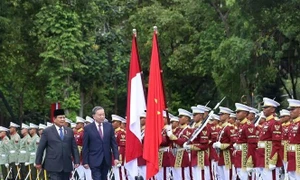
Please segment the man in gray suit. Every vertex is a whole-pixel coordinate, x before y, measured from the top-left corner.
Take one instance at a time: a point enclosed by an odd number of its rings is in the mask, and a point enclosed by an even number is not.
[[[39,171],[43,168],[47,170],[50,180],[69,180],[70,174],[73,169],[72,160],[73,158],[74,162],[74,167],[77,168],[80,162],[79,159],[79,154],[72,129],[68,127],[64,127],[65,120],[64,109],[58,109],[54,111],[54,125],[45,129],[42,134],[38,148],[36,154],[36,167]],[[45,159],[42,165],[42,162],[44,150],[46,150]]]

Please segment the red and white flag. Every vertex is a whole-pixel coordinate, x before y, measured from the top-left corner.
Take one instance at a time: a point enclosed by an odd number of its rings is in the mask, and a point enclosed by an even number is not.
[[[131,55],[129,72],[128,81],[127,108],[126,117],[127,115],[126,124],[126,139],[125,162],[125,167],[130,176],[134,178],[134,177],[138,175],[138,171],[137,158],[142,156],[143,150],[141,139],[140,116],[146,110],[146,106],[142,76],[141,68],[139,58],[137,45],[136,38],[136,33],[133,34]]]

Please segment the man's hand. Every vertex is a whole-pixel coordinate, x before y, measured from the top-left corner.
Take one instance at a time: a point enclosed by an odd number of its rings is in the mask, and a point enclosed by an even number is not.
[[[120,164],[119,160],[115,159],[114,161],[114,165],[117,166]]]
[[[41,170],[42,168],[41,164],[36,164],[35,166],[37,170]]]
[[[85,169],[89,169],[90,168],[88,164],[85,164],[83,165]]]
[[[75,164],[74,167],[75,169],[79,167],[79,164]]]
[[[270,164],[269,165],[269,169],[272,170],[276,169],[276,165]]]

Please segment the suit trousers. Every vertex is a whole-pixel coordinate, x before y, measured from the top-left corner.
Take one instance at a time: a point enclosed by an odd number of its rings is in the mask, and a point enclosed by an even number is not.
[[[107,180],[107,175],[110,168],[111,170],[111,166],[107,165],[106,160],[105,162],[105,158],[103,158],[103,160],[101,164],[99,165],[101,166],[95,167],[91,167],[92,175],[93,180]]]
[[[47,172],[49,176],[49,180],[69,180],[70,178],[70,172],[48,172],[50,171]]]

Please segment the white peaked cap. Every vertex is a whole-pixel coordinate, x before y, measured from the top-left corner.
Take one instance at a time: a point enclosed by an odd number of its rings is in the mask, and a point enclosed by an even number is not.
[[[179,115],[177,116],[182,116],[180,115],[186,116],[191,118],[192,117],[192,113],[184,109],[180,108],[178,110]]]
[[[2,126],[0,126],[0,132],[6,131],[10,130],[9,129]]]
[[[18,124],[11,122],[10,123],[9,127],[13,127],[17,128],[20,127]]]
[[[76,123],[84,123],[85,121],[86,120],[81,117],[77,116],[76,117]],[[72,123],[72,122],[71,121],[71,123]]]
[[[52,123],[48,122],[47,122],[46,126],[49,127],[53,125]]]
[[[265,97],[263,99],[264,105],[263,103],[263,107],[269,107],[267,106],[277,107],[281,105],[276,101],[272,99]]]
[[[213,114],[212,113],[211,120],[220,120],[220,119],[219,115]]]
[[[240,103],[235,103],[236,110],[234,111],[245,111],[249,112],[251,109],[252,108],[248,106]]]
[[[287,99],[287,100],[289,104],[289,108],[292,107],[300,107],[300,100],[292,99]]]
[[[282,109],[280,112],[280,117],[286,116],[290,116],[290,111],[286,110],[287,109]]]
[[[146,112],[145,111],[140,114],[140,118],[146,118]]]
[[[219,113],[221,113],[230,114],[234,112],[235,111],[233,111],[230,109],[229,108],[220,106],[219,109],[220,109]]]
[[[70,127],[73,128],[75,128],[76,127],[76,123],[74,123],[72,122]]]
[[[30,129],[34,129],[32,128],[38,129],[39,127],[39,126],[33,123],[30,123],[29,126]]]
[[[45,129],[47,126],[43,124],[40,123],[39,125],[39,129]]]
[[[27,125],[23,123],[22,122],[21,128],[24,129],[28,129],[31,128]]]
[[[202,114],[206,111],[205,110],[201,108],[199,108],[196,106],[192,106],[191,109],[192,109],[192,113],[195,114],[199,113]]]
[[[211,111],[211,108],[206,106],[201,105],[197,105],[198,108],[204,109],[205,112]]]
[[[67,118],[65,118],[65,122],[69,123],[69,124],[73,121]]]
[[[123,117],[113,114],[110,116],[112,117],[112,121],[118,121],[123,122],[125,119]]]
[[[94,121],[94,119],[89,116],[86,116],[85,121],[86,122],[93,123]]]
[[[235,113],[231,113],[230,116],[230,118],[236,118],[236,114]]]
[[[174,116],[170,118],[170,122],[177,121],[175,122],[179,122],[179,118],[176,116]]]
[[[256,114],[260,111],[257,109],[252,107],[248,107],[250,108],[250,111],[248,112],[255,114]]]

